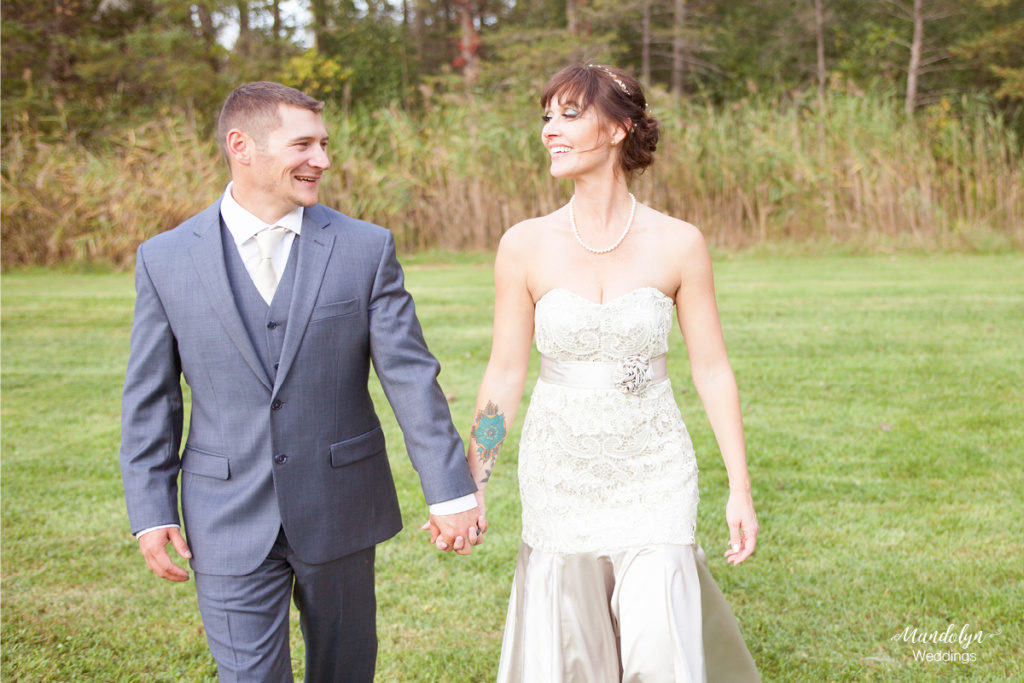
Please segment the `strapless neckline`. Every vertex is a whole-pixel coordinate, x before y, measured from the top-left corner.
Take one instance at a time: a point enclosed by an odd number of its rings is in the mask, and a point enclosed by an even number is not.
[[[535,309],[535,340],[538,351],[552,359],[560,361],[610,361],[634,355],[649,358],[654,358],[667,352],[667,344],[673,316],[674,301],[654,286],[643,286],[602,303],[596,302],[567,289],[557,288],[548,291],[537,303]]]
[[[598,307],[608,306],[626,298],[641,292],[650,290],[655,292],[663,298],[669,301],[674,300],[658,288],[653,286],[641,286],[620,295],[607,301],[601,302],[596,302],[586,297],[576,293],[568,289],[557,287],[550,289],[538,299],[535,305],[538,305],[553,293],[560,292]]]

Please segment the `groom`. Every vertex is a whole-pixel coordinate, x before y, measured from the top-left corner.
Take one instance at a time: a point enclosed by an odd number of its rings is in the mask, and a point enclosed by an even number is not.
[[[221,681],[292,681],[289,648],[289,597],[294,595],[306,644],[306,681],[373,681],[376,653],[374,574],[375,546],[401,530],[401,517],[382,432],[367,386],[371,360],[404,434],[405,444],[431,510],[431,529],[439,548],[467,554],[478,541],[475,486],[437,378],[439,366],[425,345],[389,230],[344,216],[317,203],[320,179],[329,166],[322,103],[280,83],[244,84],[227,97],[217,132],[233,178],[219,201],[181,225],[142,244],[137,253],[135,314],[123,397],[121,465],[131,528],[150,569],[165,580],[186,581],[189,573],[170,560],[167,544],[192,563],[203,622]],[[181,449],[184,414],[181,377],[192,390],[188,437]],[[188,540],[178,530],[179,475],[182,516]]]

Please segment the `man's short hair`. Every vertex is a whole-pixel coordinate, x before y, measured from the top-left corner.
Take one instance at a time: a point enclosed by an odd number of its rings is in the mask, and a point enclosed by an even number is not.
[[[237,128],[253,138],[259,148],[264,146],[270,132],[281,125],[279,110],[281,104],[303,108],[321,115],[325,104],[295,89],[275,82],[259,81],[245,84],[237,88],[228,95],[221,112],[218,127],[219,141],[227,159],[226,136],[230,130]]]

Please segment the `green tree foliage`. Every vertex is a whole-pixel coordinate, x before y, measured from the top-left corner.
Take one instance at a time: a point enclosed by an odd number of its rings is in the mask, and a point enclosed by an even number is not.
[[[151,116],[170,107],[188,107],[209,112],[222,97],[226,83],[222,68],[227,50],[215,42],[204,40],[190,5],[179,0],[153,0],[147,3],[131,0],[15,0],[5,3],[2,28],[3,85],[3,127],[5,139],[21,127],[52,133],[85,135],[129,117]]]
[[[317,40],[317,51],[323,59],[340,65],[340,78],[333,84],[327,80],[313,94],[341,104],[348,110],[354,103],[361,106],[381,106],[393,101],[402,101],[409,88],[412,57],[409,51],[404,26],[391,15],[391,9],[381,2],[373,16],[357,13],[353,5],[348,6],[345,12],[336,14],[331,26],[320,31]]]
[[[984,11],[990,19],[974,37],[964,40],[952,49],[954,54],[967,60],[972,64],[976,73],[989,75],[987,86],[996,85],[995,96],[1024,105],[1024,6],[1012,0],[971,0],[971,4]]]
[[[437,93],[459,89],[459,22],[467,0],[302,0],[300,14],[282,16],[282,0],[4,0],[2,23],[2,128],[4,142],[21,129],[85,141],[127,120],[148,120],[170,109],[184,109],[207,130],[226,91],[244,80],[274,78],[301,87],[343,109],[398,105],[412,112]],[[481,43],[479,92],[510,91],[535,92],[539,82],[568,62],[616,62],[640,74],[645,65],[652,85],[681,84],[680,92],[723,105],[755,94],[787,97],[816,86],[818,74],[813,0],[586,0],[473,0],[468,7]],[[960,93],[989,92],[1006,112],[1024,103],[1024,0],[924,0],[927,20],[916,104],[959,100]],[[913,27],[906,17],[913,0],[822,0],[825,65],[830,90],[856,93],[880,89],[901,93],[906,84]]]

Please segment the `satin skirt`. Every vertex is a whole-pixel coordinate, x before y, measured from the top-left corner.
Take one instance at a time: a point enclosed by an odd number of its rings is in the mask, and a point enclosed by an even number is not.
[[[760,682],[760,677],[726,601],[708,571],[706,556],[698,545],[662,545],[607,552],[560,554],[537,551],[522,543],[519,553],[506,621],[497,683],[689,683]]]

